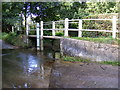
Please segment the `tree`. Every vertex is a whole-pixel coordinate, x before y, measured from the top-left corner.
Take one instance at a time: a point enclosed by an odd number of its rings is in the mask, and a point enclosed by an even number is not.
[[[33,14],[34,15],[37,17],[32,19],[37,22],[44,21],[51,21],[63,19],[67,18],[71,19],[76,18],[81,18],[90,15],[94,14],[113,13],[118,13],[118,7],[116,6],[119,6],[117,2],[96,2],[92,3],[84,2],[23,2],[25,3],[21,2],[6,2],[2,3],[3,10],[2,11],[2,15],[3,31],[11,31],[11,26],[15,24],[17,21],[21,21],[22,23],[22,18],[20,18],[19,14],[23,15],[25,18],[25,23],[27,18],[30,14],[31,18]],[[25,25],[26,27],[26,22]]]
[[[19,15],[21,12],[23,5],[24,4],[15,2],[13,3],[3,2],[2,5],[2,31],[5,32],[10,32],[12,28],[12,25],[13,27],[15,23],[21,19],[21,17]]]

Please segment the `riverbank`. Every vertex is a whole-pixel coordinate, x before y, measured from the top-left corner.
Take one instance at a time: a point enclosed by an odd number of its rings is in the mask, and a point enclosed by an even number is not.
[[[15,49],[19,47],[17,47],[7,43],[4,41],[0,39],[0,49]]]

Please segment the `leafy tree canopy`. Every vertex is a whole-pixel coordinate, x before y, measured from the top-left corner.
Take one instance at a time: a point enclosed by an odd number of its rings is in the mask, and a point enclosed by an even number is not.
[[[22,17],[21,19],[20,14],[26,19],[30,14],[32,18],[32,14],[36,16],[37,17],[33,19],[37,22],[44,21],[50,21],[62,19],[69,18],[69,19],[78,18],[82,18],[82,17],[94,14],[113,13],[118,13],[118,9],[119,3],[115,2],[98,2],[94,3],[82,2],[3,2],[2,5],[2,19],[3,31],[9,31],[11,30],[11,26],[15,24],[16,22],[21,21],[22,23]]]

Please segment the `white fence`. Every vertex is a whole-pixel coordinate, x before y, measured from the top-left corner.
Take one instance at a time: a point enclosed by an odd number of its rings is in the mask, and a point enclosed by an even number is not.
[[[36,25],[37,38],[39,38],[39,34],[42,39],[43,35],[43,31],[46,30],[52,30],[52,36],[55,36],[55,31],[58,30],[63,30],[64,32],[64,36],[68,36],[68,31],[78,31],[78,37],[82,37],[82,31],[92,31],[107,32],[111,32],[112,33],[112,37],[115,38],[116,38],[116,33],[119,32],[116,28],[117,28],[116,25],[118,23],[116,23],[118,19],[117,20],[116,16],[112,16],[114,17],[111,19],[73,19],[69,20],[67,17],[65,20],[55,21],[45,22],[41,21],[40,24],[38,22]],[[98,30],[94,29],[84,29],[82,28],[83,20],[107,20],[112,21],[112,30],[100,30],[96,29]],[[78,29],[70,29],[69,26],[70,23],[78,23]],[[63,24],[64,26],[64,28],[60,28],[60,29],[55,28],[57,24]],[[25,26],[27,27],[26,30],[26,35],[28,36],[29,35],[29,31],[30,31],[29,25]],[[42,28],[46,25],[52,25],[52,27],[53,28],[49,29]],[[40,34],[39,32],[40,30]]]

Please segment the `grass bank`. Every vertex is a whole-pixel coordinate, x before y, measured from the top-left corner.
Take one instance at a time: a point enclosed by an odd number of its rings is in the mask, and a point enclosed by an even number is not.
[[[111,44],[116,45],[120,45],[120,39],[115,38],[117,39],[110,38],[100,37],[102,38],[97,38],[83,37],[66,37],[69,38],[81,40],[91,41],[100,43]]]
[[[22,47],[27,47],[27,45],[25,41],[24,40],[23,35],[18,35],[15,33],[0,33],[0,39],[1,39],[10,44],[15,46]]]
[[[91,60],[78,57],[64,56],[62,59],[62,60],[71,62],[75,63],[79,62],[88,63],[96,63],[109,65],[116,66],[120,66],[120,62],[116,61],[103,61],[99,62],[95,61],[91,61]]]

